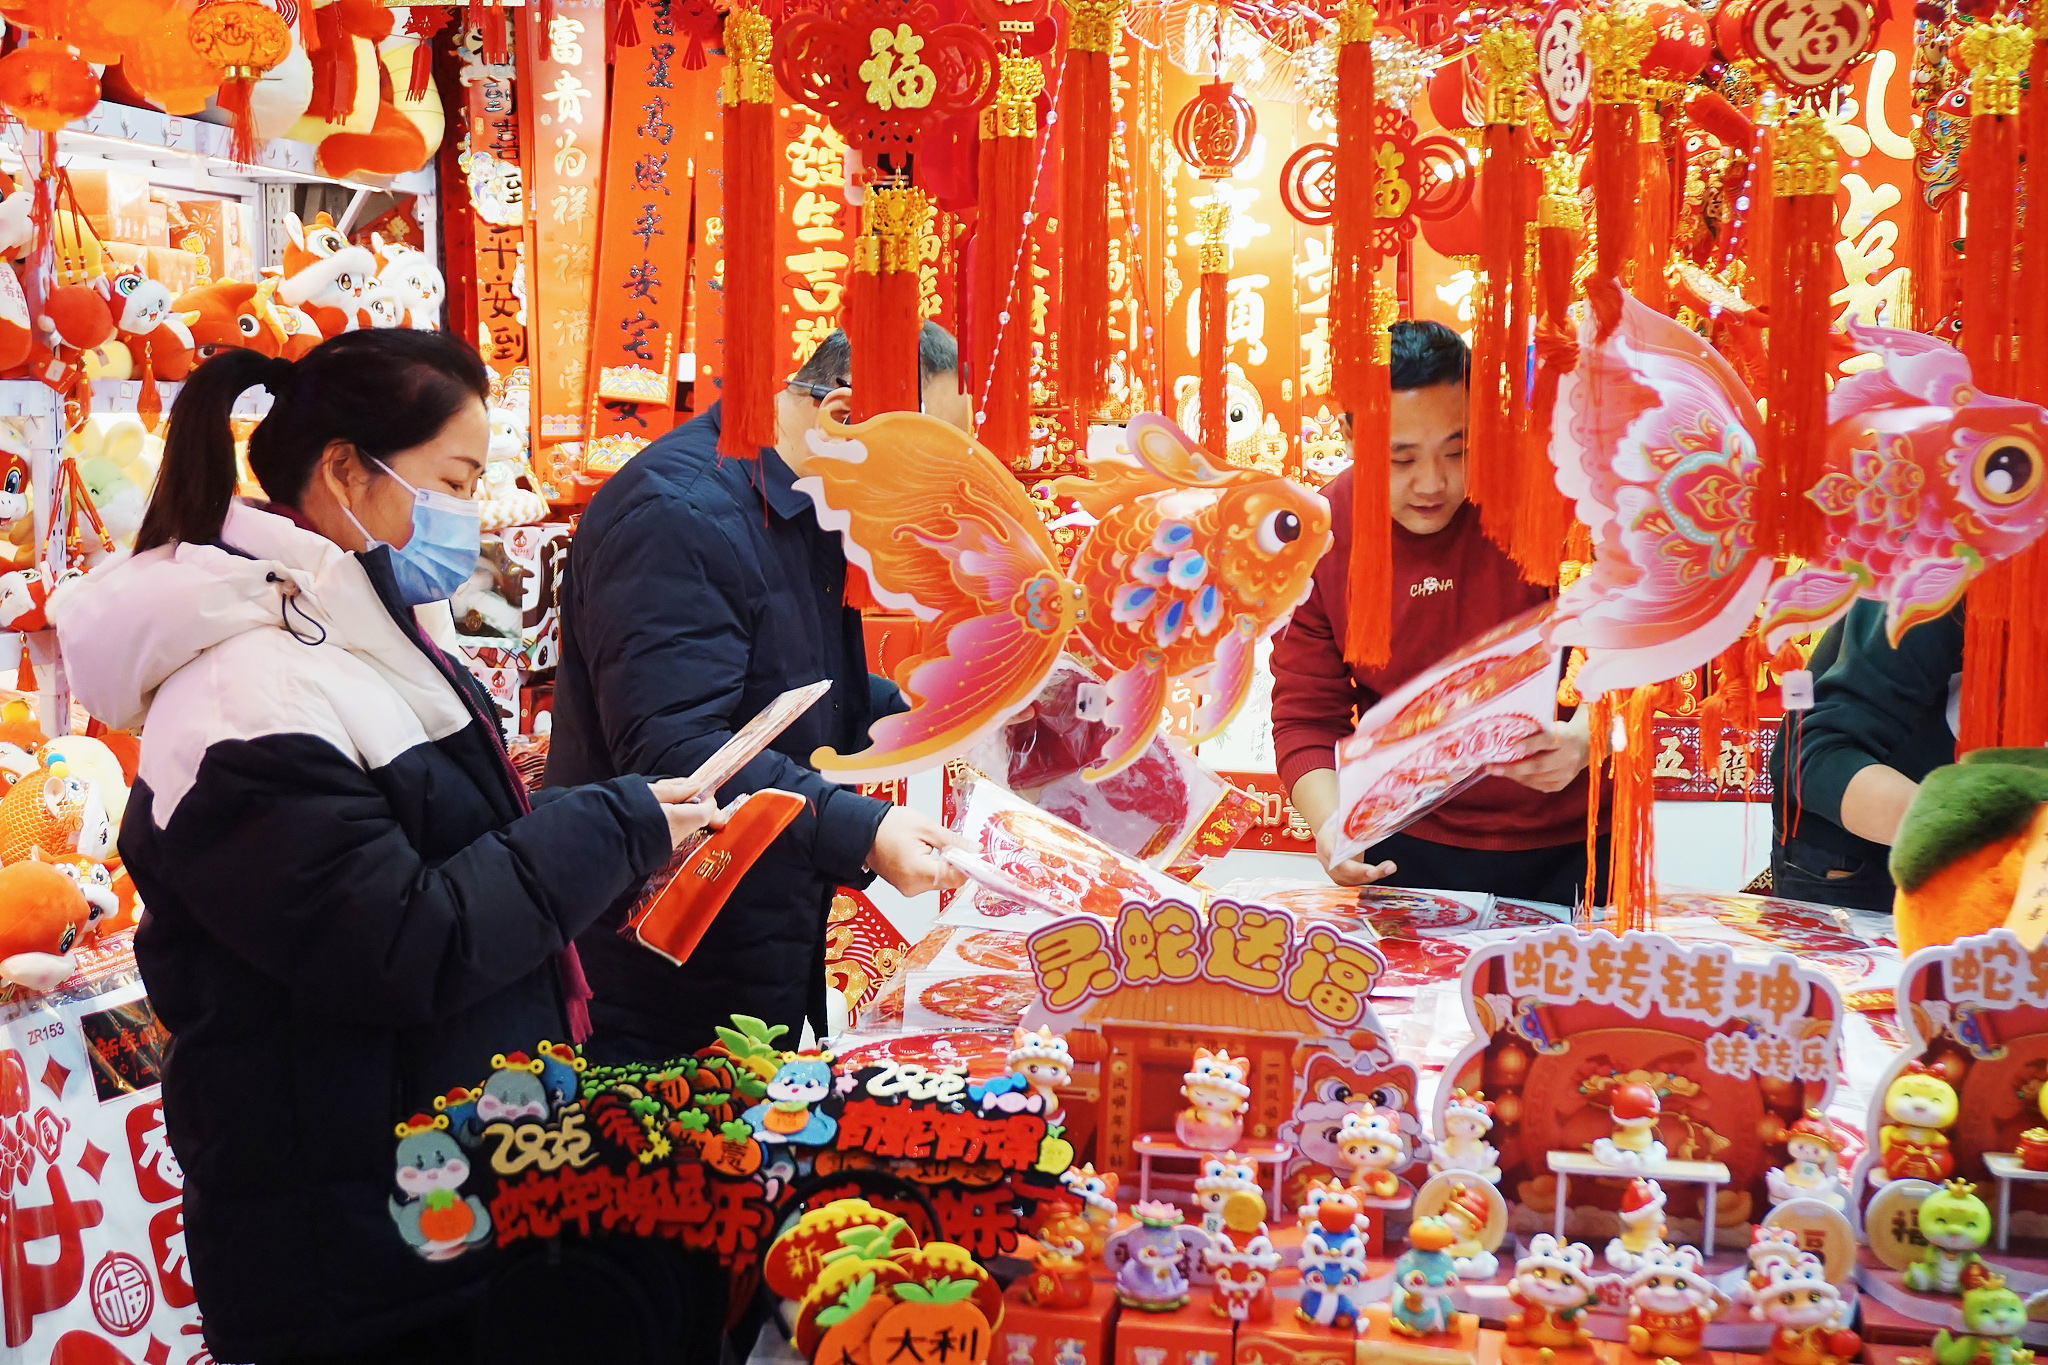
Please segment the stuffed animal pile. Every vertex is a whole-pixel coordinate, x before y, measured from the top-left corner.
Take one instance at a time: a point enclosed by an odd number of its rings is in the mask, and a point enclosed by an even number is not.
[[[138,749],[132,735],[66,736],[48,740],[15,702],[0,723],[0,887],[0,993],[51,990],[74,974],[79,952],[98,939],[134,926],[139,907],[115,846],[118,827],[126,805]]]

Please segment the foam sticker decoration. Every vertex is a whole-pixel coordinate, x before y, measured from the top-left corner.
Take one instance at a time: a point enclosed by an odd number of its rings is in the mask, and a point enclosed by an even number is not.
[[[1842,380],[1829,395],[1826,473],[1802,494],[1820,506],[1827,522],[1826,553],[1772,584],[1773,560],[1758,547],[1760,417],[1751,395],[1727,362],[1695,334],[1630,297],[1613,282],[1594,280],[1588,289],[1610,300],[1621,321],[1603,341],[1594,316],[1582,324],[1579,365],[1560,385],[1551,451],[1559,485],[1591,532],[1596,562],[1559,597],[1553,643],[1584,648],[1589,656],[1574,685],[1583,696],[1664,681],[1711,659],[1736,642],[1762,606],[1766,648],[1832,623],[1860,596],[1885,603],[1889,639],[1950,610],[1985,566],[2020,553],[2048,528],[2048,410],[1978,390],[1967,358],[1944,342],[1919,333],[1851,324],[1852,344],[1881,358],[1883,366]]]
[[[853,756],[822,749],[812,756],[820,771],[839,780],[893,778],[936,765],[984,738],[1030,702],[1075,636],[1110,670],[1102,716],[1113,734],[1085,775],[1097,781],[1131,764],[1150,744],[1172,681],[1194,681],[1207,698],[1194,723],[1197,742],[1221,731],[1249,693],[1256,643],[1283,624],[1310,590],[1312,569],[1330,543],[1328,507],[1320,495],[1271,474],[1219,465],[1165,418],[1143,413],[1128,426],[1124,454],[1092,461],[1090,477],[1060,479],[1054,487],[1096,519],[1067,574],[1029,498],[1006,467],[981,445],[940,420],[914,413],[886,413],[849,428],[825,419],[798,471],[824,526],[842,532],[849,560],[863,568],[883,605],[925,621],[927,647],[896,670],[912,709],[872,725],[873,746]]]

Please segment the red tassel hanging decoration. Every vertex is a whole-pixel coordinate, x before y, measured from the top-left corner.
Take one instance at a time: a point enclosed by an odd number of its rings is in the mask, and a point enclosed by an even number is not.
[[[637,21],[637,0],[616,0],[619,11],[612,37],[614,47],[633,48],[641,45],[642,38]]]
[[[1528,582],[1546,585],[1555,581],[1560,551],[1572,526],[1571,510],[1557,488],[1549,451],[1552,416],[1561,377],[1575,369],[1578,356],[1576,329],[1570,314],[1583,213],[1570,157],[1561,152],[1544,163],[1545,191],[1539,203],[1536,234],[1535,346],[1538,369],[1530,399],[1530,418],[1519,449],[1516,516],[1509,552]]]
[[[1373,293],[1378,260],[1372,244],[1375,236],[1377,167],[1373,124],[1376,101],[1371,41],[1377,18],[1375,8],[1364,0],[1348,0],[1339,17],[1335,144],[1330,251],[1332,272],[1329,305],[1333,397],[1356,419],[1367,405],[1373,367],[1375,304]],[[1368,449],[1354,431],[1354,455]],[[1354,522],[1354,537],[1366,533],[1368,523]]]
[[[922,323],[919,305],[919,247],[930,213],[927,197],[917,189],[871,184],[863,199],[864,233],[857,246],[854,263],[855,277],[868,276],[856,313],[858,334],[850,330],[856,422],[889,411],[919,411],[920,404],[919,341]]]
[[[1670,312],[1670,290],[1663,271],[1671,253],[1672,217],[1672,183],[1661,131],[1662,122],[1654,102],[1646,101],[1638,109],[1638,195],[1639,213],[1631,291],[1645,305],[1662,312]]]
[[[509,59],[509,40],[507,11],[498,5],[478,0],[470,0],[468,7],[469,22],[479,30],[481,41],[481,54],[485,65],[504,65]]]
[[[1775,132],[1772,179],[1770,394],[1763,453],[1765,499],[1761,520],[1765,545],[1776,553],[1816,559],[1825,549],[1825,523],[1819,508],[1808,495],[1825,473],[1827,377],[1834,269],[1833,207],[1837,181],[1836,145],[1815,110],[1805,107],[1790,114]]]
[[[1467,496],[1481,508],[1483,530],[1499,545],[1511,544],[1517,494],[1517,431],[1525,398],[1527,320],[1520,309],[1526,307],[1527,224],[1530,215],[1527,149],[1528,83],[1535,66],[1533,38],[1517,25],[1490,28],[1480,39],[1477,56],[1486,87],[1486,123],[1478,189],[1481,224],[1480,285],[1478,292],[1467,419]]]
[[[776,192],[770,22],[756,10],[735,8],[725,18],[724,44],[728,60],[724,78],[724,185],[727,240],[739,245],[773,241]],[[775,397],[779,389],[775,343],[775,257],[767,250],[739,249],[725,255],[726,316],[720,452],[728,458],[751,459],[776,441]]]
[[[1003,57],[997,99],[982,115],[979,219],[974,246],[974,301],[969,332],[972,382],[982,401],[978,434],[983,445],[1013,467],[1025,468],[1030,443],[1028,224],[1036,174],[1037,98],[1044,86],[1044,71],[1034,57]]]
[[[1613,754],[1612,771],[1613,785],[1610,890],[1616,932],[1648,929],[1655,900],[1654,855],[1654,799],[1652,717],[1665,685],[1640,687],[1623,694],[1612,713],[1621,717],[1625,746]]]
[[[26,632],[21,634],[21,653],[17,671],[16,690],[25,694],[34,695],[39,689],[29,647]]]
[[[1994,564],[1972,581],[1967,596],[1964,649],[1956,746],[1958,755],[1975,749],[2002,747],[2003,712],[2002,699],[2006,686],[2011,591],[2010,561]]]
[[[1365,384],[1365,403],[1354,410],[1353,505],[1353,532],[1347,582],[1346,662],[1363,668],[1384,665],[1391,653],[1392,551],[1389,365],[1395,302],[1392,292],[1375,286],[1371,321],[1372,349]]]
[[[1121,31],[1121,0],[1082,0],[1072,6],[1059,112],[1062,223],[1061,232],[1060,370],[1065,400],[1072,413],[1076,440],[1109,398],[1108,377],[1112,357],[1109,231],[1110,196],[1112,192],[1111,140],[1114,135],[1111,62]]]
[[[2021,200],[2029,206],[2048,206],[2048,32],[2035,32],[2021,122],[2025,154]],[[2048,307],[2017,308],[2017,365],[2013,396],[2048,406]],[[2018,298],[2036,301],[2048,298],[2048,211],[2036,211],[2024,214]]]
[[[435,39],[452,21],[452,12],[443,6],[412,6],[404,33],[419,40],[412,53],[406,93],[409,101],[424,100],[430,87]]]
[[[1585,849],[1588,883],[1585,893],[1585,905],[1589,908],[1602,903],[1598,895],[1602,889],[1594,885],[1597,876],[1603,771],[1613,760],[1611,742],[1614,726],[1614,693],[1608,693],[1583,704],[1589,713],[1588,730],[1588,796],[1585,835]],[[1574,664],[1583,664],[1583,655],[1573,650]],[[1577,668],[1568,668],[1567,681],[1575,677]],[[1612,875],[1605,891],[1611,899]]]
[[[1644,92],[1641,66],[1654,41],[1654,31],[1644,15],[1616,4],[1589,13],[1584,20],[1583,47],[1593,67],[1592,108],[1592,150],[1596,224],[1596,270],[1602,277],[1624,282],[1637,252],[1637,204],[1640,156],[1640,106]],[[1619,324],[1619,299],[1609,292],[1591,296],[1602,310],[1598,320],[1602,337]]]

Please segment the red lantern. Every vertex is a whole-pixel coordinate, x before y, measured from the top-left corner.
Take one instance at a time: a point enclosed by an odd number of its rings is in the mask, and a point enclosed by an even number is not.
[[[47,39],[53,39],[75,48],[86,61],[103,64],[117,62],[122,59],[126,41],[107,27],[101,8],[78,0],[27,0],[7,13],[15,22]]]
[[[223,71],[217,104],[233,116],[235,133],[230,155],[243,164],[253,160],[254,140],[249,101],[255,83],[263,74],[283,61],[291,50],[291,31],[279,14],[260,0],[204,0],[187,24],[189,45],[202,61]]]
[[[223,68],[205,59],[193,46],[188,13],[175,9],[166,20],[150,29],[134,43],[122,65],[124,73],[143,96],[169,113],[182,116],[199,112],[223,81]]]
[[[48,38],[29,38],[13,53],[0,60],[0,102],[29,128],[52,134],[90,112],[99,99],[100,85],[88,62],[65,44]]]
[[[1181,109],[1173,128],[1173,144],[1180,157],[1204,179],[1217,180],[1229,177],[1248,155],[1258,123],[1250,101],[1235,90],[1231,81],[1216,81],[1202,86],[1196,97]]]
[[[1652,45],[1641,64],[1644,78],[1651,81],[1690,82],[1704,67],[1714,47],[1708,20],[1689,4],[1676,0],[1652,0],[1645,11],[1654,35]]]

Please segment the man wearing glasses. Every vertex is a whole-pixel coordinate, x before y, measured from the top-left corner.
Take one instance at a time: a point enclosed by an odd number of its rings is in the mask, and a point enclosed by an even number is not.
[[[809,755],[821,745],[847,752],[866,747],[870,721],[903,707],[894,686],[868,673],[859,611],[845,605],[847,567],[838,535],[822,529],[790,469],[823,410],[844,421],[849,406],[850,346],[835,330],[777,395],[778,442],[753,462],[719,458],[720,405],[651,443],[593,497],[573,540],[561,605],[561,655],[555,688],[548,784],[565,785],[623,773],[687,775],[781,692],[826,678],[834,688],[719,792],[721,801],[770,786],[799,793],[811,805],[746,874],[690,959],[679,967],[617,936],[627,905],[618,905],[578,940],[593,992],[591,1056],[602,1062],[659,1060],[704,1047],[735,1012],[789,1027],[792,1047],[807,1017],[823,1035],[825,926],[834,891],[881,877],[907,896],[958,883],[960,877],[937,854],[955,838],[926,817],[831,783],[809,768]],[[959,389],[957,343],[927,322],[919,344],[925,409],[965,431],[971,429],[971,405]]]

